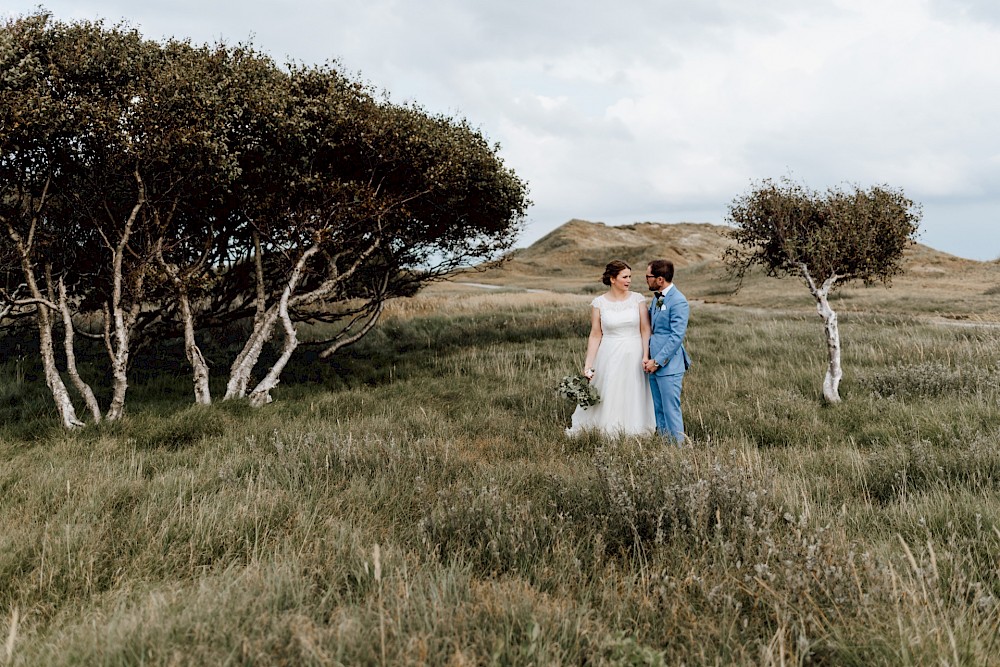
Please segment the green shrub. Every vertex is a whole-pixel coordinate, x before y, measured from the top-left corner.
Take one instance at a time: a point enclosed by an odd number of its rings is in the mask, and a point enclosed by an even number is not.
[[[994,388],[1000,383],[1000,366],[966,366],[956,367],[937,360],[917,363],[896,364],[885,370],[871,373],[861,382],[876,396],[882,398],[905,398],[936,397],[951,394],[973,394]]]

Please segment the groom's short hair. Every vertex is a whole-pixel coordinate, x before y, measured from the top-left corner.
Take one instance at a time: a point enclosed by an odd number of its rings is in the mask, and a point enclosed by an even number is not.
[[[674,266],[671,260],[665,259],[657,259],[649,262],[649,267],[651,275],[664,278],[668,282],[673,282]]]

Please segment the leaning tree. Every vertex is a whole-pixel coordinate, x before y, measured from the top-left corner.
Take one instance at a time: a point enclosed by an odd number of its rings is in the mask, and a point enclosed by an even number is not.
[[[0,244],[20,273],[20,277],[4,281],[16,285],[13,291],[3,290],[3,299],[7,306],[32,313],[36,322],[43,370],[64,427],[82,426],[56,364],[53,330],[56,321],[65,321],[65,284],[77,282],[81,272],[74,269],[78,259],[85,257],[80,233],[65,222],[68,208],[61,194],[75,173],[89,167],[81,149],[80,119],[89,115],[90,109],[80,104],[79,89],[113,78],[107,67],[96,65],[87,48],[89,27],[54,23],[46,13],[7,21],[0,30],[0,128]],[[67,370],[93,412],[97,407],[91,391],[79,378],[72,353],[67,354]],[[72,327],[66,329],[64,348],[72,350]]]
[[[296,323],[346,322],[324,354],[361,337],[376,322],[386,299],[407,295],[458,267],[497,257],[512,245],[529,204],[526,184],[507,168],[480,132],[461,119],[431,115],[415,105],[396,105],[331,67],[289,67],[283,71],[248,47],[197,47],[181,40],[148,41],[132,29],[95,22],[61,23],[42,12],[0,24],[0,261],[0,320],[28,314],[36,320],[46,378],[66,427],[82,426],[56,363],[54,329],[62,326],[66,371],[97,422],[102,410],[77,371],[72,340],[81,319],[103,322],[102,331],[78,331],[104,341],[110,365],[111,399],[105,418],[118,420],[124,413],[129,365],[137,346],[166,334],[183,334],[198,403],[210,403],[208,367],[195,339],[197,330],[245,319],[252,320],[249,338],[231,366],[226,398],[249,398],[254,405],[265,404],[298,343]],[[277,358],[255,386],[250,383],[262,352],[279,331],[285,337]]]
[[[161,46],[162,60],[145,78],[143,89],[129,113],[133,121],[122,133],[129,141],[121,149],[141,179],[144,204],[140,214],[142,236],[134,245],[139,249],[124,276],[148,276],[134,320],[135,333],[140,342],[154,339],[156,333],[171,329],[178,319],[191,369],[196,403],[210,404],[209,367],[195,339],[197,309],[212,286],[213,271],[224,256],[238,218],[232,212],[240,203],[231,195],[241,174],[240,156],[260,137],[254,125],[259,116],[270,115],[275,106],[266,103],[273,95],[272,81],[283,77],[271,61],[247,47],[196,47],[172,39]],[[120,174],[118,180],[128,181],[127,174]]]
[[[359,327],[352,332],[345,328],[325,353],[366,333],[378,318],[386,299],[413,294],[419,287],[464,264],[497,257],[512,245],[528,205],[526,185],[505,165],[482,135],[462,120],[432,115],[415,106],[394,104],[330,67],[291,69],[285,123],[269,136],[268,160],[245,164],[237,188],[244,196],[247,261],[220,279],[220,291],[229,292],[228,303],[254,303],[253,330],[232,366],[225,398],[249,397],[251,404],[264,405],[299,342],[294,323],[339,320]],[[277,359],[253,388],[248,381],[264,346],[280,323],[284,341]]]
[[[761,266],[768,276],[798,275],[803,278],[817,305],[817,310],[824,323],[829,361],[823,385],[823,397],[830,403],[840,402],[839,385],[842,376],[840,339],[837,316],[827,300],[832,289],[852,281],[861,281],[867,286],[879,281],[888,286],[892,277],[901,273],[904,250],[915,241],[922,210],[900,190],[885,186],[832,188],[820,193],[784,178],[778,183],[769,179],[756,185],[747,193],[736,198],[729,206],[727,220],[734,228],[729,234],[738,244],[725,251],[724,260],[732,274],[741,280],[753,266]]]
[[[67,372],[97,422],[103,416],[91,390],[78,376],[73,348],[74,311],[104,322],[103,331],[91,335],[104,341],[111,367],[112,395],[107,418],[122,417],[133,343],[151,325],[179,310],[199,402],[207,402],[207,379],[186,311],[204,283],[204,267],[218,256],[214,251],[229,224],[226,197],[240,169],[234,156],[250,142],[244,139],[262,85],[249,71],[279,76],[273,62],[244,47],[195,47],[182,41],[151,42],[132,29],[95,22],[63,23],[41,13],[8,21],[0,29],[0,150],[0,257],[9,256],[21,275],[5,275],[0,290],[1,312],[33,314],[38,327],[43,367],[63,423],[68,427],[81,425],[55,362],[53,326],[62,324]]]

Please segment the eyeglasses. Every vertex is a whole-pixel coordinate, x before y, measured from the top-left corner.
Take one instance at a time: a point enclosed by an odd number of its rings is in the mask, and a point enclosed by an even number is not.
[[[656,278],[658,276],[648,274],[647,273],[645,277],[648,279],[652,278]]]

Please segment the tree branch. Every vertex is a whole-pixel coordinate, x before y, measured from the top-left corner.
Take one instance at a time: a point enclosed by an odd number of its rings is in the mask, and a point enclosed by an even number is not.
[[[58,309],[58,306],[51,300],[43,298],[32,298],[24,298],[8,301],[8,306],[13,307],[27,306],[31,305],[42,306],[54,310]]]
[[[381,222],[379,222],[376,236],[368,247],[358,255],[353,263],[347,270],[338,272],[332,277],[324,281],[312,291],[290,299],[290,306],[300,306],[308,303],[312,303],[332,292],[334,288],[352,276],[374,252],[381,244],[382,238],[381,233],[382,229]]]
[[[35,231],[36,231],[38,219],[44,207],[51,181],[51,173],[49,173],[37,206],[32,217],[27,240],[26,249],[28,253],[33,246]]]

